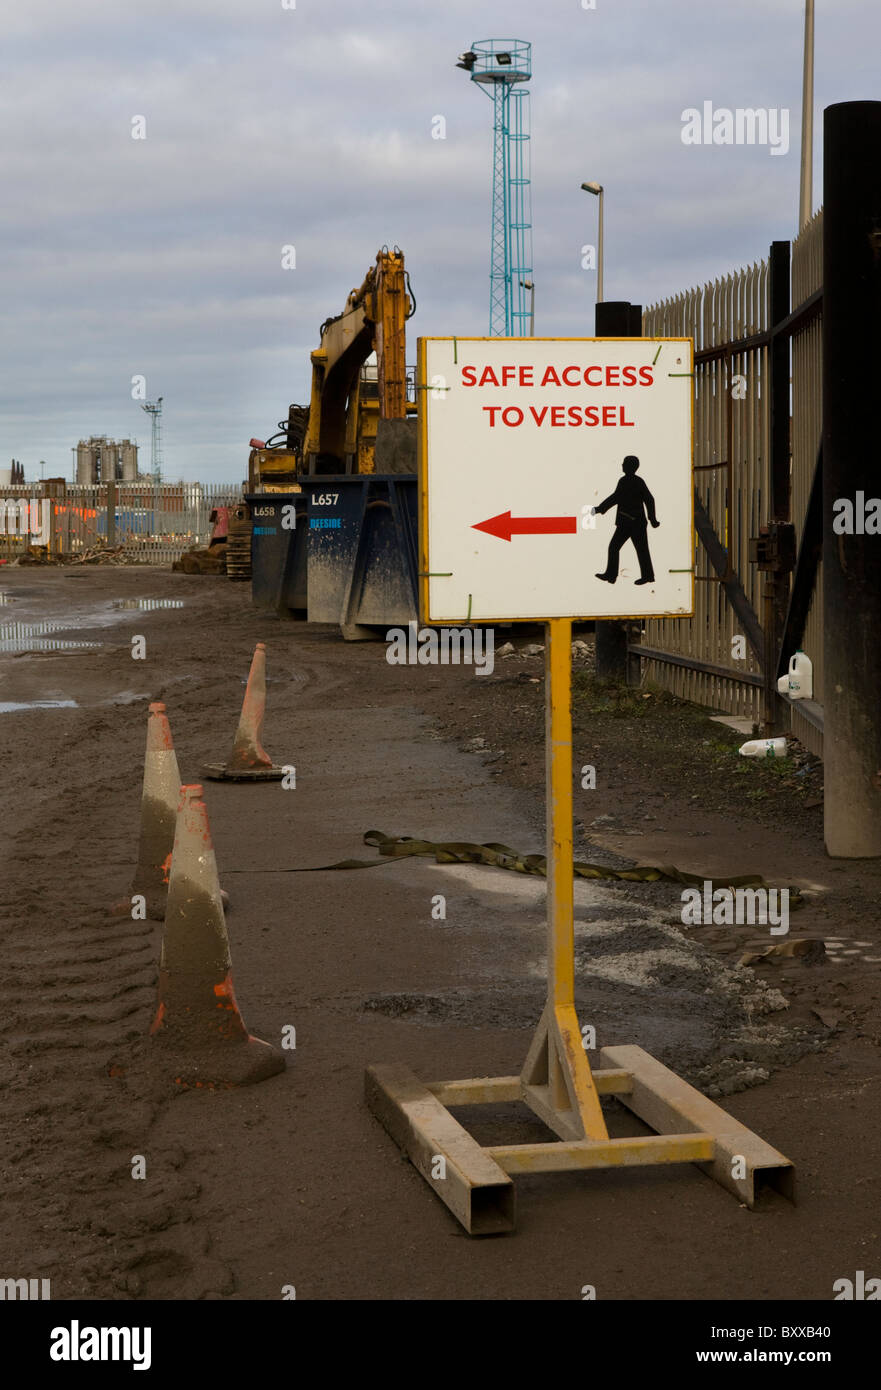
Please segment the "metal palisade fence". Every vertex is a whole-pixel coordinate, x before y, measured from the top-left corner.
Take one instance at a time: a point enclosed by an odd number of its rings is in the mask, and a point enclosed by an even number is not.
[[[642,332],[648,336],[693,335],[695,347],[695,618],[647,620],[640,652],[648,678],[688,700],[770,724],[774,716],[777,675],[796,646],[802,646],[814,664],[814,700],[788,703],[792,729],[814,752],[822,753],[822,599],[813,529],[820,523],[816,479],[822,431],[822,372],[821,339],[823,211],[818,212],[794,243],[774,242],[768,259],[646,309]]]
[[[5,526],[0,541],[0,558],[13,559],[28,546],[47,545],[51,556],[76,558],[99,546],[121,547],[125,558],[133,563],[169,564],[191,547],[207,545],[212,531],[211,513],[214,508],[233,505],[241,499],[241,485],[186,482],[155,484],[147,480],[126,483],[87,485],[48,483],[7,489],[3,504]]]

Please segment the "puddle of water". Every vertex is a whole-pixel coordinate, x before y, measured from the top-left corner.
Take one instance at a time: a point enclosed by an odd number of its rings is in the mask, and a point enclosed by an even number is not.
[[[0,653],[11,653],[56,651],[99,647],[101,643],[51,638],[49,634],[65,630],[65,625],[60,623],[43,622],[38,624],[6,623],[0,625]]]
[[[128,705],[144,701],[149,701],[153,698],[149,693],[139,694],[134,692],[126,691],[118,694],[102,703],[106,705]]]
[[[12,702],[0,702],[0,714],[33,710],[38,709],[79,708],[75,700],[48,700],[38,701],[20,703]]]
[[[183,608],[184,600],[144,598],[130,598],[113,601],[113,608],[119,610],[147,610]]]

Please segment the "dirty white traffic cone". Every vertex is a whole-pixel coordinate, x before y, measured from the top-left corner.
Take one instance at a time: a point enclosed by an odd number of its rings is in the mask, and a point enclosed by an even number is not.
[[[178,1086],[204,1088],[239,1086],[261,1081],[283,1070],[286,1062],[280,1049],[249,1035],[238,1007],[233,986],[229,945],[210,830],[200,784],[181,787],[160,963],[157,1012],[151,1029],[156,1059]]]
[[[170,870],[181,781],[165,704],[153,701],[149,706],[141,810],[138,862],[132,881],[129,897],[113,905],[112,911],[115,916],[134,916],[136,898],[144,897],[144,915],[147,919],[162,921],[165,915]],[[222,889],[223,907],[229,906],[228,894]]]
[[[215,780],[277,780],[283,777],[285,769],[273,765],[272,760],[263,748],[261,743],[266,700],[265,643],[259,642],[256,647],[250,670],[239,722],[231,755],[226,764],[208,764],[203,769],[204,775]]]
[[[165,704],[155,701],[149,705],[142,795],[138,861],[131,885],[131,897],[115,905],[113,910],[116,915],[131,915],[134,905],[132,899],[136,896],[144,896],[146,917],[161,921],[164,917],[180,787],[180,776]]]

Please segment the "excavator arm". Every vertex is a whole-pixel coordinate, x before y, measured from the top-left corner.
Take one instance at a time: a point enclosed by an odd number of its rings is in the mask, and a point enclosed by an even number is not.
[[[380,249],[361,286],[350,293],[343,313],[322,324],[320,345],[312,354],[312,383],[308,426],[302,449],[305,473],[373,472],[373,436],[367,440],[367,447],[352,447],[360,408],[360,373],[371,352],[377,352],[378,412],[380,420],[401,420],[407,417],[406,384],[406,322],[415,308],[401,250]]]

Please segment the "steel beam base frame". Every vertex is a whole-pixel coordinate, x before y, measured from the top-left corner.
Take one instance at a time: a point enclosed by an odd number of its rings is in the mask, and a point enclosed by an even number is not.
[[[270,781],[282,779],[285,774],[284,768],[275,766],[230,771],[225,764],[209,764],[202,767],[201,773],[202,777],[212,780],[239,781]]]
[[[565,1075],[552,1059],[545,1082],[534,1070],[536,1053],[540,1069],[550,1051],[544,1018],[522,1075],[424,1083],[405,1065],[371,1065],[364,1076],[367,1106],[471,1236],[511,1232],[515,1225],[515,1191],[512,1177],[518,1174],[694,1163],[752,1209],[761,1190],[772,1188],[794,1201],[794,1168],[788,1159],[638,1046],[620,1046],[601,1049],[597,1070],[585,1067],[599,1112],[599,1096],[613,1096],[657,1132],[649,1136],[631,1138],[586,1137],[578,1109],[565,1103]],[[449,1107],[522,1102],[559,1136],[558,1141],[481,1147],[452,1114]]]

